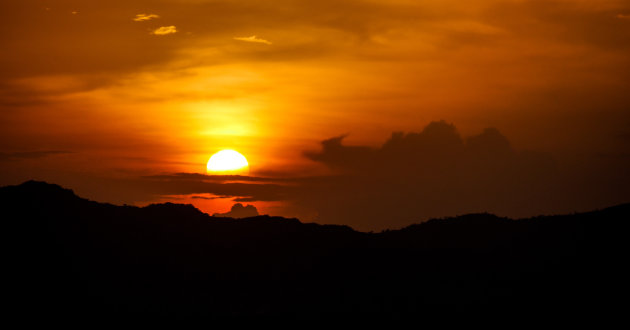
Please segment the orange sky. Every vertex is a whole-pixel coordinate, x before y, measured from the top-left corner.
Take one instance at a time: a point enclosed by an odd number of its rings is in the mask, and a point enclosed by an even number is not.
[[[0,184],[13,184],[32,178],[63,184],[90,198],[120,203],[140,203],[163,199],[130,194],[114,183],[103,190],[103,182],[175,173],[203,173],[210,154],[225,148],[238,150],[248,158],[253,176],[304,177],[334,173],[328,165],[305,157],[303,152],[320,150],[319,141],[348,133],[345,144],[380,147],[394,131],[419,132],[432,121],[444,120],[455,125],[463,138],[481,133],[485,127],[494,127],[507,137],[515,150],[534,150],[551,154],[565,173],[573,173],[589,182],[627,182],[630,153],[630,2],[610,0],[412,1],[403,0],[301,1],[124,0],[92,1],[2,1],[0,14]],[[629,197],[628,191],[613,185],[600,188],[608,196],[590,206],[616,202]],[[275,200],[274,212],[283,213]]]

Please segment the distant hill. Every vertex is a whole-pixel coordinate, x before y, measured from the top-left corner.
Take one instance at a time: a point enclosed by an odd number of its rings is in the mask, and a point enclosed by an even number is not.
[[[224,316],[289,316],[300,317],[395,316],[425,313],[426,307],[438,305],[507,308],[540,307],[588,310],[597,307],[615,308],[614,297],[627,293],[626,255],[630,204],[584,213],[513,220],[488,214],[474,214],[434,220],[402,229],[375,233],[362,233],[345,226],[306,224],[294,219],[264,216],[239,219],[209,217],[192,206],[167,203],[140,207],[103,204],[77,197],[71,190],[42,182],[29,181],[20,185],[0,188],[0,204],[7,253],[8,295],[16,312],[24,314],[122,317],[131,315]]]

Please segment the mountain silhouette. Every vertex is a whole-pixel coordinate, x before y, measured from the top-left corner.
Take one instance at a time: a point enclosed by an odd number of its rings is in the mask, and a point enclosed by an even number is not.
[[[372,233],[358,232],[347,226],[303,223],[296,219],[262,216],[239,219],[212,217],[189,205],[165,203],[141,207],[104,204],[77,197],[71,190],[42,182],[29,181],[19,185],[0,188],[0,202],[7,249],[8,298],[16,313],[59,316],[115,318],[142,315],[205,316],[212,317],[275,316],[306,318],[323,317],[422,315],[428,306],[493,306],[498,309],[540,307],[589,310],[596,306],[614,309],[613,297],[622,294],[627,280],[625,266],[630,203],[592,212],[514,220],[487,214],[473,214],[424,222],[401,229]]]

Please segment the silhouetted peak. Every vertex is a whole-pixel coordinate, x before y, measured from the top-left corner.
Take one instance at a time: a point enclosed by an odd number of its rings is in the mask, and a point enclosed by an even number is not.
[[[300,219],[292,218],[286,218],[277,216],[263,215],[259,215],[253,217],[243,218],[242,221],[246,222],[250,222],[273,223],[281,223],[285,224],[289,223],[296,224],[303,224],[298,220]]]
[[[482,228],[486,226],[497,225],[503,224],[514,220],[497,216],[489,213],[473,213],[452,217],[432,219],[419,224],[414,224],[404,228],[400,231],[420,231],[428,229],[429,227],[440,226],[448,226],[452,225],[463,226],[472,226]]]
[[[345,315],[352,310],[399,317],[405,313],[425,310],[423,304],[462,304],[466,306],[492,304],[519,308],[552,302],[554,311],[559,306],[587,306],[594,301],[616,304],[618,299],[604,300],[600,292],[618,292],[627,280],[622,266],[628,244],[626,236],[630,204],[579,214],[512,220],[485,213],[431,220],[422,224],[376,234],[359,233],[346,226],[303,224],[298,220],[267,216],[258,216],[239,220],[211,218],[190,205],[167,203],[150,205],[144,208],[107,205],[78,198],[69,190],[40,182],[28,182],[18,186],[0,188],[0,206],[3,212],[10,251],[7,266],[10,284],[9,300],[19,306],[28,306],[26,313],[63,315],[69,311],[80,316],[100,313],[91,319],[149,312],[159,317],[166,315],[199,316],[209,320],[218,316],[306,316],[310,318],[327,313]],[[60,195],[72,196],[78,202],[55,198]],[[32,198],[35,193],[48,198]]]
[[[496,224],[503,223],[507,221],[514,221],[510,219],[502,217],[489,213],[473,213],[469,214],[461,215],[460,216],[441,219],[442,221],[456,223],[464,223],[475,224],[479,225]],[[436,221],[440,221],[440,220],[433,220]]]
[[[183,215],[186,214],[191,215],[189,214],[206,215],[192,204],[179,204],[168,202],[166,203],[161,203],[151,204],[142,208],[151,211],[157,211],[165,213],[174,214],[179,214]]]
[[[56,184],[47,183],[47,182],[42,181],[30,180],[16,186],[21,189],[32,191],[55,192],[71,193],[74,194],[73,190],[62,187]]]
[[[626,203],[618,205],[609,207],[597,211],[615,213],[623,214],[630,213],[630,203]]]
[[[58,199],[79,199],[79,197],[75,194],[73,190],[64,188],[56,184],[52,184],[41,181],[30,180],[18,185],[2,187],[2,191],[7,194],[8,197],[18,198],[22,198],[25,196],[29,196],[30,198],[45,199],[49,199],[53,200]]]

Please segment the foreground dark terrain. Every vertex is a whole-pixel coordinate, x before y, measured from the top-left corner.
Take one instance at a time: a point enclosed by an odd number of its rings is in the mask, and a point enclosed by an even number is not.
[[[297,220],[263,216],[239,220],[211,217],[188,205],[162,204],[145,207],[117,206],[85,200],[58,186],[32,181],[21,185],[0,188],[4,233],[8,255],[5,268],[8,297],[17,312],[35,315],[104,315],[108,317],[149,314],[226,316],[289,315],[300,317],[352,315],[382,315],[391,316],[421,313],[427,305],[491,305],[498,308],[573,308],[579,310],[592,310],[599,307],[614,308],[612,302],[625,295],[627,234],[630,204],[587,213],[513,220],[486,214],[477,214],[430,221],[398,230],[374,234],[357,232],[348,227],[305,224]]]

